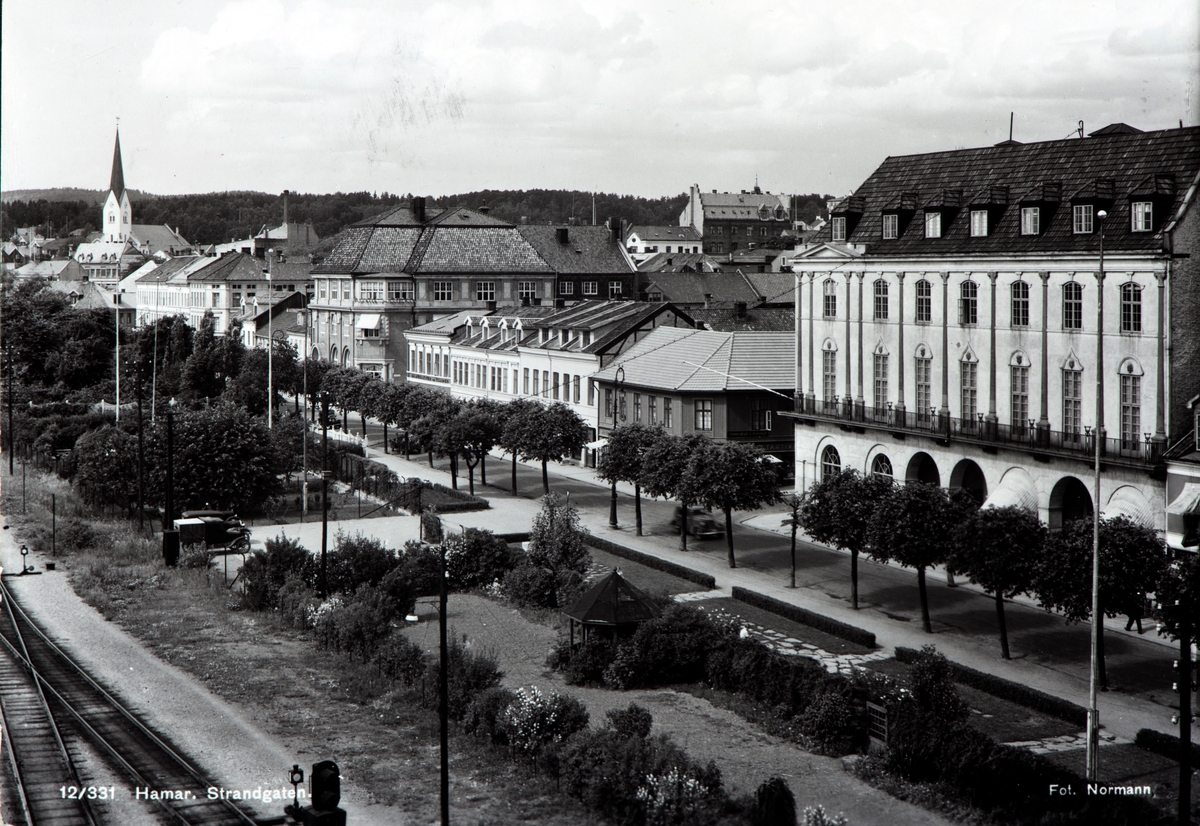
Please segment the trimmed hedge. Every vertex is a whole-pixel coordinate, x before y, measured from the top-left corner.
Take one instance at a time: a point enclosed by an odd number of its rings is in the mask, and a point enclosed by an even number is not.
[[[1180,755],[1180,739],[1176,736],[1167,734],[1154,730],[1142,728],[1138,731],[1134,742],[1136,746],[1163,756],[1169,759],[1177,761]],[[1193,767],[1200,766],[1200,744],[1193,742],[1191,746],[1191,763]]]
[[[733,599],[775,614],[784,618],[813,628],[836,637],[870,648],[877,647],[875,635],[871,632],[830,618],[817,613],[735,585],[732,590]]]
[[[710,590],[716,588],[716,582],[713,576],[699,572],[673,562],[623,546],[590,534],[585,534],[583,538],[585,544],[614,555],[700,585]]]
[[[1063,699],[1012,681],[951,662],[951,678],[956,682],[994,696],[1082,727],[1087,725],[1087,712],[1084,707]],[[908,664],[915,662],[922,654],[918,650],[898,646],[895,650],[895,656],[898,661]]]

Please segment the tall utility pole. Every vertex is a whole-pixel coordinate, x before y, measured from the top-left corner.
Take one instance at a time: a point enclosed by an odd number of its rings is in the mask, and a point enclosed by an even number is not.
[[[1093,526],[1093,539],[1091,664],[1089,686],[1089,704],[1087,714],[1086,779],[1091,782],[1098,782],[1098,742],[1099,730],[1098,707],[1098,677],[1100,650],[1100,638],[1103,620],[1100,610],[1100,526],[1101,479],[1100,464],[1104,434],[1103,421],[1103,293],[1104,271],[1104,220],[1108,214],[1101,209],[1096,215],[1099,226],[1099,263],[1097,295],[1096,366],[1096,418],[1095,427]]]
[[[303,474],[302,491],[301,523],[303,522],[308,510],[308,480],[307,449],[309,416],[307,404],[308,400],[307,370],[308,352],[309,312],[306,305],[303,315],[304,319],[304,345],[305,351],[302,355],[303,387],[303,421],[304,427],[302,445],[302,470]]]
[[[115,290],[114,295],[115,323],[115,387],[116,421],[119,422],[120,416],[120,306],[122,290]]]
[[[321,598],[328,599],[327,568],[328,487],[328,480],[330,473],[328,469],[327,455],[328,411],[329,405],[327,393],[321,392],[322,457],[322,521],[321,544]]]
[[[439,592],[439,710],[440,732],[440,809],[442,826],[449,826],[448,720],[448,652],[447,629],[447,590],[446,553],[443,539],[439,544],[439,555],[440,559],[439,574],[440,585]]]
[[[8,406],[8,428],[7,432],[9,468],[10,477],[15,474],[15,443],[13,426],[14,390],[14,375],[12,346],[6,331],[4,346],[8,356],[8,387],[9,391]]]
[[[268,428],[271,429],[273,425],[273,350],[272,301],[273,297],[272,260],[274,253],[274,249],[267,249],[267,281],[268,345],[268,398],[267,402],[268,412]]]

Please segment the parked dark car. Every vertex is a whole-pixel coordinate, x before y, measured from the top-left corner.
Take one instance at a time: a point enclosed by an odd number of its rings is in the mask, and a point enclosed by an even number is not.
[[[688,534],[699,539],[720,538],[726,534],[723,525],[713,518],[712,514],[699,507],[688,508],[687,525]],[[683,514],[683,506],[677,506],[670,523],[672,527],[678,531]]]

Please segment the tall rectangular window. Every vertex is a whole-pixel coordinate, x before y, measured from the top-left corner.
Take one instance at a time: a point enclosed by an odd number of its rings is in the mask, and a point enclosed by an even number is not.
[[[1121,333],[1142,333],[1141,287],[1134,283],[1128,283],[1121,286]]]
[[[494,301],[496,293],[494,281],[481,281],[476,282],[475,297],[477,301]]]
[[[532,395],[536,396],[540,395],[539,390],[539,370],[532,370]]]
[[[634,422],[641,422],[642,406],[642,397],[640,393],[633,393],[634,405],[633,403],[634,411]]]
[[[827,402],[832,402],[837,393],[836,351],[831,351],[827,350],[823,352],[823,399]]]
[[[663,422],[665,427],[669,429],[673,426],[673,399],[669,397],[665,397],[663,401]]]
[[[915,362],[915,381],[917,413],[919,420],[925,421],[929,418],[932,408],[932,394],[931,367],[932,359],[927,357],[918,357]]]
[[[453,301],[453,282],[449,281],[433,281],[433,301]]]
[[[1141,442],[1140,395],[1141,376],[1121,374],[1120,379],[1121,423],[1121,450],[1137,450]]]
[[[713,403],[711,399],[696,399],[694,405],[694,429],[700,431],[712,431],[712,419]]]
[[[541,395],[546,396],[550,394],[550,371],[542,371],[542,381],[543,387]]]
[[[977,362],[969,361],[961,361],[961,419],[966,420],[974,420],[976,416],[978,387],[977,382]]]
[[[1034,236],[1040,233],[1040,207],[1023,207],[1020,212],[1021,220],[1021,235],[1026,236]]]
[[[889,358],[887,354],[875,353],[874,358],[874,406],[877,410],[886,408],[888,400],[888,364]]]
[[[595,403],[595,382],[589,379],[587,382],[587,404],[590,406]]]
[[[1011,387],[1011,423],[1014,428],[1019,429],[1023,428],[1028,424],[1029,404],[1029,370],[1028,366],[1011,365],[1010,369]]]
[[[1077,204],[1073,206],[1073,234],[1091,234],[1093,230],[1094,206],[1090,204]]]
[[[574,403],[579,404],[581,399],[581,376],[576,374],[573,378],[573,399]]]
[[[526,396],[530,394],[530,372],[529,368],[523,368],[523,392]]]
[[[978,210],[971,210],[970,215],[970,233],[971,237],[986,237],[988,234],[988,211],[982,209]]]
[[[658,418],[658,400],[656,396],[650,395],[648,398],[648,408],[649,424],[657,424]]]
[[[1064,284],[1062,289],[1063,307],[1063,330],[1080,330],[1084,327],[1082,321],[1083,315],[1082,286],[1074,281]]]
[[[772,428],[772,416],[773,412],[768,401],[759,399],[752,402],[751,415],[751,429],[757,431],[770,431]]]
[[[1011,286],[1011,325],[1015,327],[1025,327],[1029,325],[1029,283],[1022,281],[1015,281]]]
[[[978,286],[975,282],[968,280],[962,283],[960,289],[959,314],[959,325],[977,325],[978,313]]]
[[[823,282],[823,318],[836,318],[837,312],[836,282],[832,279],[828,279]]]
[[[927,211],[925,214],[925,238],[940,238],[942,235],[942,216],[940,211]]]
[[[886,240],[892,240],[898,238],[898,223],[899,215],[894,213],[885,213],[882,217],[882,237]]]
[[[326,299],[328,295],[328,282],[324,280],[319,282],[319,295],[322,300]]]
[[[1148,232],[1152,231],[1153,225],[1153,206],[1152,202],[1133,202],[1131,205],[1131,231],[1136,232]]]
[[[874,319],[877,321],[884,321],[888,319],[889,315],[889,285],[884,279],[880,278],[874,282]]]
[[[916,323],[923,324],[931,323],[932,315],[932,287],[929,281],[923,279],[916,282],[916,296],[915,319]]]
[[[613,390],[610,388],[605,388],[604,392],[605,406],[605,417],[612,418],[614,414],[613,399]]]
[[[831,220],[831,241],[846,241],[846,218],[843,216],[834,216]]]
[[[553,400],[558,401],[560,396],[560,375],[557,371],[553,373],[552,396]]]
[[[1063,409],[1062,420],[1063,432],[1073,441],[1077,441],[1082,432],[1081,420],[1082,400],[1082,370],[1064,370],[1062,372],[1062,405]]]

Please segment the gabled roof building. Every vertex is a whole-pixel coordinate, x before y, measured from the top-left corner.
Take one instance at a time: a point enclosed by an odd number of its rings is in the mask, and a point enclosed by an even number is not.
[[[1162,530],[1166,449],[1191,431],[1187,399],[1200,384],[1200,214],[1194,203],[1200,180],[1200,127],[1145,132],[1116,124],[1082,138],[888,157],[853,194],[832,204],[830,222],[788,258],[795,275],[797,313],[795,432],[797,462],[823,476],[842,467],[967,489],[988,506],[1015,505],[1034,508],[1053,529],[1098,507],[1106,516],[1124,515]],[[1102,475],[1100,501],[1093,502],[1091,476],[1098,432]]]

